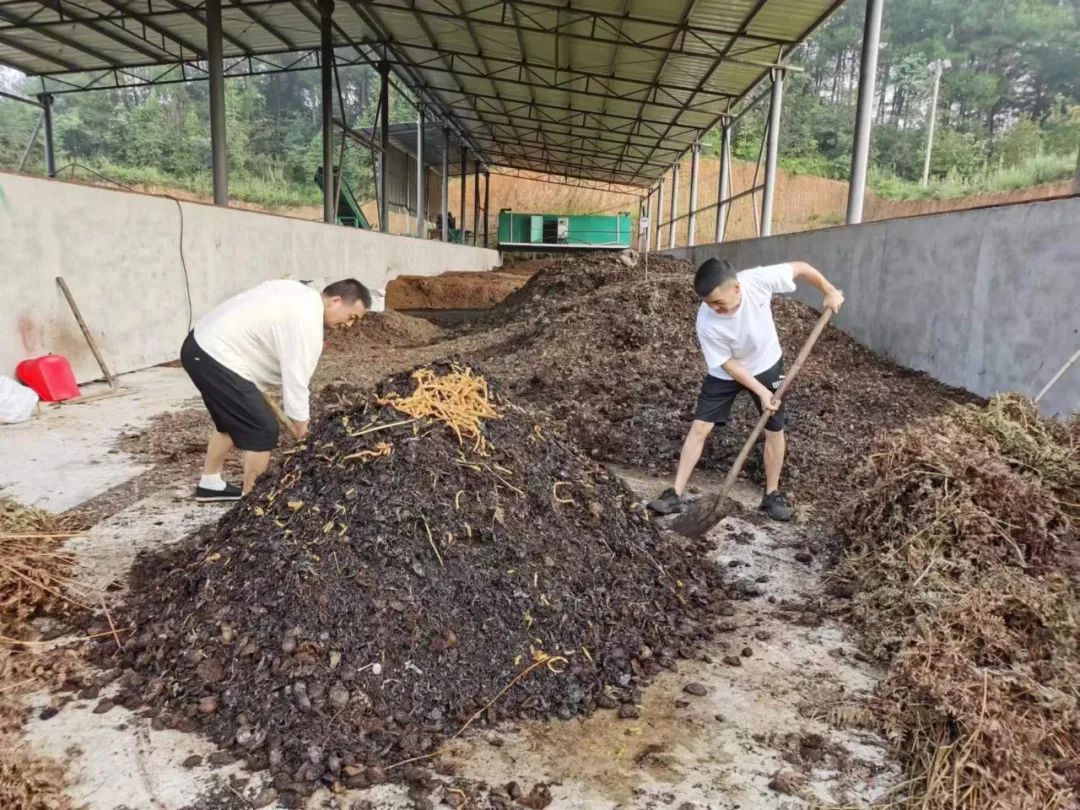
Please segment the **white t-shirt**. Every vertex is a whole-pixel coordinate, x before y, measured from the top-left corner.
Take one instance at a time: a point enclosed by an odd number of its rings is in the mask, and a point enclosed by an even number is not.
[[[199,320],[194,329],[196,342],[207,354],[232,371],[262,388],[281,385],[284,411],[293,421],[309,420],[309,384],[323,349],[324,331],[324,307],[321,293],[316,289],[294,280],[272,280],[260,284],[225,301]]]
[[[733,379],[722,367],[729,359],[735,359],[744,365],[750,374],[755,376],[769,369],[781,359],[782,352],[771,309],[771,299],[774,294],[795,292],[796,287],[791,263],[742,270],[737,275],[743,299],[737,310],[730,314],[718,314],[702,301],[698,312],[696,324],[698,338],[711,376],[727,380]]]

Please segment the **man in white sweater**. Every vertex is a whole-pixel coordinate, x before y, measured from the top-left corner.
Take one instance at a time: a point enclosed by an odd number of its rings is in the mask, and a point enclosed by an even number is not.
[[[257,478],[265,471],[278,439],[278,421],[261,392],[268,386],[281,386],[285,414],[291,419],[296,439],[305,437],[309,422],[309,384],[323,349],[325,327],[349,327],[371,307],[370,291],[353,278],[332,283],[321,292],[302,282],[273,279],[228,299],[203,317],[187,337],[181,349],[181,363],[200,392],[216,428],[209,440],[203,473],[194,497],[201,502],[237,500],[251,490]],[[234,447],[244,451],[243,490],[224,481],[221,474],[226,457]]]

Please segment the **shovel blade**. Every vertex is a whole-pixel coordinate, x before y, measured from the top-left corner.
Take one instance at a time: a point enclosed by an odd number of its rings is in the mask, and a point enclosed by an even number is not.
[[[725,495],[711,495],[695,501],[682,513],[677,516],[667,527],[685,537],[696,539],[703,536],[726,517],[741,511],[741,506],[735,501]]]

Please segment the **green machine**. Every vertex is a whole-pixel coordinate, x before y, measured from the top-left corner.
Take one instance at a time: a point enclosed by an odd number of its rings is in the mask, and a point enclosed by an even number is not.
[[[542,251],[583,250],[619,250],[631,247],[632,227],[631,215],[627,212],[610,215],[591,214],[587,215],[572,215],[521,213],[508,209],[502,209],[499,214],[498,227],[499,247],[503,249],[530,249]]]
[[[337,224],[371,231],[371,225],[363,213],[357,200],[351,188],[346,180],[342,178],[340,194],[336,219]],[[324,178],[323,168],[321,166],[317,169],[314,179],[320,190],[324,188],[323,182]]]

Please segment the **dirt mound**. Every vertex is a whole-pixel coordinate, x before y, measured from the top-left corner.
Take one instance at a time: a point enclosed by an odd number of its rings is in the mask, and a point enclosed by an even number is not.
[[[839,516],[848,547],[833,577],[854,597],[849,611],[875,653],[891,663],[879,695],[884,725],[908,755],[911,780],[903,801],[921,808],[955,808],[956,795],[964,796],[963,806],[997,808],[1073,808],[1080,796],[1080,623],[1080,419],[1064,424],[1042,419],[1035,404],[1019,395],[997,396],[984,408],[955,408],[947,415],[881,438],[852,482],[860,494]]]
[[[504,272],[494,270],[483,272],[448,272],[435,276],[398,276],[386,286],[386,305],[388,309],[407,310],[446,309],[485,309],[495,305],[524,284],[529,276],[518,272]]]
[[[467,372],[446,367],[391,378],[379,386],[383,399],[365,401],[317,422],[313,434],[214,528],[177,547],[139,559],[122,621],[140,628],[123,650],[125,704],[149,704],[168,726],[201,730],[259,765],[269,765],[281,782],[365,783],[399,775],[398,762],[430,753],[465,725],[509,717],[570,717],[636,700],[640,684],[708,636],[712,618],[725,598],[716,569],[674,538],[657,533],[621,482],[546,434],[530,416]]]
[[[650,255],[647,260],[643,257],[637,268],[629,268],[622,264],[615,253],[604,252],[575,255],[546,261],[525,285],[499,303],[481,323],[485,325],[500,324],[516,320],[527,322],[534,316],[541,316],[564,307],[574,307],[578,298],[609,284],[672,275],[692,277],[693,269],[688,262],[664,256]]]
[[[509,342],[481,354],[482,361],[509,383],[513,394],[553,414],[587,453],[599,459],[671,473],[694,412],[696,398],[705,369],[694,328],[698,301],[691,288],[692,265],[664,257],[650,257],[647,279],[643,262],[630,270],[612,256],[573,257],[543,271],[489,315],[489,325],[517,321],[524,326]],[[798,497],[827,507],[847,494],[846,479],[851,466],[865,455],[871,438],[882,429],[940,413],[945,404],[972,398],[883,359],[832,327],[822,337],[787,399],[789,444],[784,484]],[[738,400],[730,426],[716,430],[706,445],[702,464],[722,470],[730,465],[758,416],[749,397]],[[774,315],[787,359],[793,358],[818,317],[813,310],[793,300],[777,296],[774,300]],[[747,464],[750,476],[764,476],[760,452]]]
[[[438,340],[442,333],[440,328],[426,320],[391,310],[369,313],[350,329],[332,329],[326,331],[326,352],[341,352],[360,351],[367,347],[407,348],[427,345]]]

